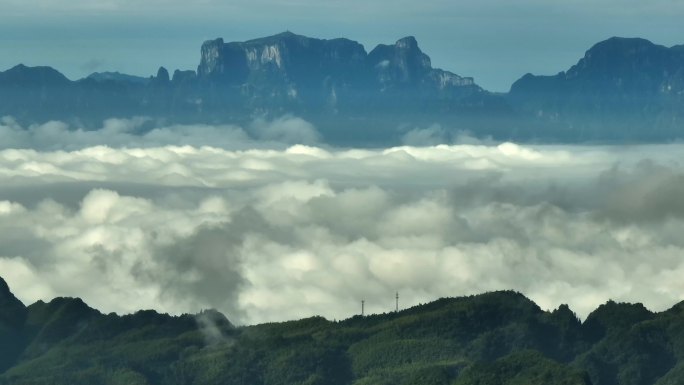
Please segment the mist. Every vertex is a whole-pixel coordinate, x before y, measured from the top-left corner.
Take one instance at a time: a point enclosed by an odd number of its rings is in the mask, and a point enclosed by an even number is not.
[[[392,311],[397,290],[402,308],[437,299],[503,289],[518,290],[549,310],[566,302],[581,317],[609,299],[643,303],[652,310],[663,310],[684,299],[684,259],[684,222],[682,144],[630,146],[544,146],[498,143],[457,136],[452,144],[435,144],[444,134],[438,126],[406,135],[406,146],[381,149],[336,149],[320,144],[315,126],[291,115],[271,121],[257,120],[247,126],[161,126],[141,134],[135,132],[145,119],[107,120],[98,131],[83,131],[59,121],[24,128],[8,117],[0,121],[0,274],[24,303],[59,296],[78,296],[101,311],[127,313],[146,307],[175,314],[217,308],[235,325],[320,315],[337,320],[359,313],[362,298],[369,313]]]

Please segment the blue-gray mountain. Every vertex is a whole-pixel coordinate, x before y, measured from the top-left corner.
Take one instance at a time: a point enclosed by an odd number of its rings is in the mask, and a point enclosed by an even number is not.
[[[414,37],[406,37],[391,45],[379,45],[368,53],[359,43],[346,39],[315,39],[287,32],[244,42],[225,43],[222,39],[207,41],[201,46],[201,58],[197,71],[176,71],[171,75],[164,67],[148,79],[116,73],[97,73],[73,82],[49,67],[28,67],[21,65],[0,73],[0,115],[11,115],[23,122],[39,122],[51,119],[74,121],[92,127],[105,118],[144,115],[170,122],[244,123],[258,116],[276,116],[291,112],[312,121],[322,132],[325,139],[333,144],[388,145],[397,143],[406,131],[439,123],[447,133],[464,130],[480,136],[491,136],[498,139],[583,141],[590,140],[666,140],[684,137],[684,46],[662,47],[642,39],[613,38],[593,46],[576,66],[555,76],[526,75],[514,84],[508,94],[490,93],[478,86],[472,78],[433,68],[429,57],[421,51]]]
[[[203,44],[201,62],[198,69],[198,77],[212,85],[219,86],[227,93],[235,92],[244,103],[256,107],[266,107],[275,104],[281,107],[314,109],[336,113],[342,108],[357,110],[364,107],[378,108],[375,104],[379,103],[390,109],[396,109],[404,104],[445,102],[445,108],[464,97],[485,92],[473,83],[473,79],[461,77],[452,73],[432,68],[430,58],[420,50],[414,37],[402,38],[393,45],[380,45],[368,54],[360,43],[345,39],[323,40],[307,38],[287,32],[276,36],[239,43],[224,43],[222,39],[207,42]]]
[[[567,71],[553,76],[536,76],[528,74],[513,84],[508,98],[518,110],[535,117],[540,122],[564,129],[579,138],[600,139],[653,139],[684,138],[684,46],[664,47],[639,38],[612,38],[597,44],[587,51],[584,57]]]

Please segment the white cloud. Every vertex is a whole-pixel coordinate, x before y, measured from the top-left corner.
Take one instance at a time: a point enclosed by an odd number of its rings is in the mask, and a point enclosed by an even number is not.
[[[275,147],[284,148],[283,144],[316,144],[321,136],[310,123],[294,116],[284,116],[274,120],[256,119],[247,130],[234,125],[222,125],[214,126],[201,124],[191,125],[172,125],[147,128],[152,123],[150,118],[141,117],[126,119],[109,119],[103,122],[102,127],[95,130],[88,130],[72,127],[62,122],[55,121],[23,127],[11,117],[0,117],[0,148],[30,148],[40,150],[72,150],[101,145],[112,147],[154,147],[182,143],[186,145],[198,147],[207,145],[228,149]]]
[[[262,118],[256,119],[251,125],[251,131],[256,134],[257,139],[267,141],[291,144],[315,144],[320,141],[320,136],[313,125],[303,119],[291,116],[283,116],[272,121],[268,121]]]
[[[499,289],[516,289],[549,309],[566,302],[582,316],[606,300],[639,301],[659,311],[683,299],[684,208],[680,201],[684,185],[681,155],[684,145],[623,147],[527,146],[512,144],[467,144],[363,150],[344,150],[255,142],[239,127],[188,126],[156,129],[141,137],[135,149],[131,127],[146,122],[111,121],[99,132],[78,132],[59,122],[25,129],[6,119],[0,132],[19,146],[35,142],[38,149],[0,149],[0,273],[25,303],[57,296],[79,296],[103,311],[131,312],[142,307],[177,313],[216,307],[237,323],[288,319],[320,314],[330,318],[345,318],[358,312],[359,300],[365,299],[369,312],[391,311],[394,292],[399,290],[403,307],[445,296],[455,296]],[[167,145],[181,140],[195,128],[194,146]],[[72,150],[50,150],[70,142]],[[222,140],[222,132],[242,140]],[[209,142],[224,143],[225,148],[206,146]]]
[[[432,146],[450,141],[446,132],[441,126],[436,124],[426,128],[415,128],[409,131],[402,136],[402,143],[406,145],[417,146]]]

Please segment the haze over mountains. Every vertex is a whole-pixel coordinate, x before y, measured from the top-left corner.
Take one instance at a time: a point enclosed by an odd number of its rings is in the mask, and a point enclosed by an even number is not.
[[[275,117],[285,114],[294,114],[314,123],[328,143],[360,146],[396,144],[407,130],[438,124],[449,132],[467,131],[477,136],[506,140],[579,141],[662,141],[682,138],[681,122],[684,117],[684,50],[681,46],[667,48],[642,39],[613,38],[597,44],[572,68],[555,76],[524,75],[507,94],[492,93],[480,88],[472,78],[434,68],[413,37],[403,38],[391,45],[380,45],[368,52],[359,43],[346,39],[321,40],[286,32],[277,35],[243,42],[225,42],[221,39],[206,41],[201,48],[201,56],[197,71],[168,71],[162,66],[156,75],[147,79],[115,73],[96,73],[84,79],[71,81],[51,67],[27,67],[19,65],[0,74],[0,115],[10,115],[22,122],[33,123],[54,119],[80,123],[88,127],[112,117],[146,116],[169,122],[243,123],[260,116]]]

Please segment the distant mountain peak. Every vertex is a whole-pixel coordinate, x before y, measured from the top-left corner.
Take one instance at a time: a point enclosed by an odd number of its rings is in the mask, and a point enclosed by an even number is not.
[[[145,84],[149,83],[149,78],[125,74],[117,71],[113,71],[111,72],[96,72],[92,73],[85,78],[99,82],[106,82],[104,81],[138,84]]]
[[[615,60],[642,55],[648,55],[658,51],[665,51],[669,48],[655,44],[648,40],[641,38],[612,37],[608,39],[594,44],[586,53],[585,60],[594,56],[599,55],[603,57],[611,57]]]
[[[620,45],[624,46],[631,45],[647,45],[651,46],[656,44],[647,39],[638,37],[631,37],[613,36],[609,38],[595,44],[594,47],[604,45]]]
[[[415,37],[413,36],[408,36],[398,40],[395,44],[396,46],[400,48],[417,49],[418,47],[418,43]]]
[[[23,64],[19,64],[11,68],[4,72],[0,73],[0,81],[6,84],[32,84],[61,85],[69,84],[71,81],[58,71],[51,67],[45,66],[39,66],[31,67]]]
[[[284,31],[276,34],[258,38],[248,40],[243,43],[262,43],[279,41],[299,39],[313,39],[306,36],[301,35],[294,33],[290,31]]]
[[[554,76],[542,76],[526,75],[513,84],[509,96],[517,105],[543,119],[547,117],[556,121],[562,121],[569,126],[586,125],[588,121],[602,122],[607,118],[619,120],[623,129],[626,125],[635,125],[642,133],[659,131],[653,127],[660,125],[671,125],[676,128],[681,115],[681,97],[684,93],[684,50],[675,47],[669,48],[642,38],[611,37],[592,46],[578,62],[566,71]]]
[[[242,42],[226,42],[221,38],[205,42],[202,47],[202,56],[197,75],[204,82],[226,86],[240,87],[242,97],[255,102],[267,99],[278,99],[284,104],[303,105],[319,105],[323,108],[337,108],[346,91],[358,95],[376,95],[384,98],[388,91],[407,100],[419,97],[415,95],[400,95],[408,89],[421,89],[424,99],[440,99],[444,90],[462,89],[464,95],[479,90],[471,78],[464,78],[449,72],[432,68],[430,57],[422,52],[414,35],[403,37],[391,45],[380,44],[369,53],[358,42],[341,38],[331,40],[312,38],[286,31],[278,34]],[[467,89],[463,86],[475,86]]]
[[[297,34],[288,30],[274,35],[271,37],[290,38],[310,38],[303,35]]]
[[[289,30],[288,30],[275,34],[275,36],[302,36],[300,35],[295,33]]]
[[[369,53],[368,59],[375,69],[377,79],[385,88],[394,86],[417,85],[425,78],[432,69],[430,58],[420,50],[416,39],[412,35],[398,40],[394,45],[379,45]]]

